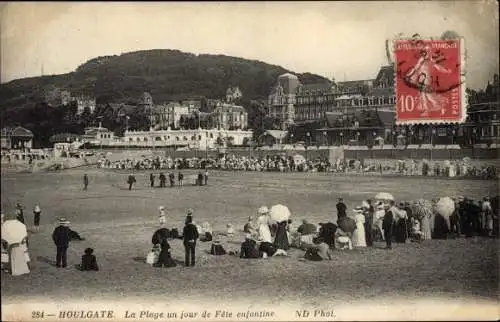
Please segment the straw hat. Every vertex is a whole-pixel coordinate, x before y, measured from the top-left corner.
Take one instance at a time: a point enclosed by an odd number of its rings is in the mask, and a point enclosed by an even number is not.
[[[164,206],[159,206],[158,210],[161,211],[163,211],[165,209]]]
[[[69,225],[70,223],[70,221],[63,217],[61,218],[59,218],[59,224],[62,225]]]
[[[261,206],[258,210],[258,214],[261,215],[266,214],[270,211],[269,210],[267,206]]]

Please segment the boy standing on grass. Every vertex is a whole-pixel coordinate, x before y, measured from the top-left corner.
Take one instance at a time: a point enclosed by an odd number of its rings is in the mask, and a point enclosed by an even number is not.
[[[59,226],[53,231],[52,238],[56,246],[57,251],[56,258],[56,266],[59,267],[63,266],[63,268],[67,267],[67,250],[69,245],[70,237],[69,221],[62,217],[59,221]]]
[[[36,205],[33,211],[34,215],[34,225],[35,231],[39,231],[40,218],[41,214],[41,210],[39,206],[40,205]]]

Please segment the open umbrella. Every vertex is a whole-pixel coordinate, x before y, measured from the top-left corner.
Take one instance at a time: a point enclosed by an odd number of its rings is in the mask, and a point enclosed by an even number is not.
[[[394,201],[394,198],[392,194],[384,192],[379,192],[375,197],[376,200],[385,200]]]
[[[356,224],[355,220],[349,217],[344,217],[338,220],[338,227],[340,227],[342,231],[349,233],[353,233],[354,232],[356,228]]]
[[[444,197],[439,199],[435,206],[435,209],[437,213],[445,217],[448,217],[452,215],[455,209],[455,204],[453,200],[449,197]]]
[[[317,228],[314,224],[310,223],[305,223],[298,227],[301,229],[301,234],[306,235],[308,235],[313,234],[317,232]]]
[[[157,230],[156,230],[152,237],[152,243],[153,245],[157,244],[161,244],[168,240],[168,238],[170,234],[168,229],[166,228],[161,228]]]
[[[304,163],[306,161],[305,157],[299,154],[295,154],[293,157],[294,163],[298,165]]]
[[[412,205],[412,212],[415,217],[421,220],[423,218],[427,216],[429,219],[432,215],[432,211],[433,207],[431,202],[429,200],[423,199],[419,199],[415,201],[414,201]]]
[[[27,237],[27,229],[25,225],[16,219],[10,219],[12,220],[7,220],[2,224],[1,231],[1,239],[6,241],[8,244],[21,243],[23,239]]]
[[[279,204],[272,206],[269,211],[269,215],[271,220],[277,222],[287,221],[290,218],[291,214],[290,210],[286,206]]]

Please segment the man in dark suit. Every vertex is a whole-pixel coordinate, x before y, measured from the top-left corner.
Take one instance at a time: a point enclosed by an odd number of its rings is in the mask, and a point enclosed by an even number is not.
[[[373,246],[373,232],[374,214],[375,210],[370,199],[367,200],[368,205],[368,209],[366,209],[365,214],[365,222],[364,226],[365,230],[365,237],[367,245],[368,246]]]
[[[174,187],[175,181],[175,175],[172,171],[171,173],[170,171],[169,176],[170,187]]]
[[[129,189],[127,190],[131,190],[133,185],[136,181],[135,176],[131,174],[132,175],[129,175],[127,182],[129,185]]]
[[[89,181],[87,174],[84,174],[83,179],[84,186],[83,190],[86,191],[88,187]]]
[[[153,173],[151,173],[150,176],[150,185],[153,189],[155,181],[155,177]]]
[[[337,204],[336,203],[337,213],[337,219],[342,219],[340,218],[345,217],[348,215],[346,214],[347,206],[343,203],[343,199],[341,198],[339,198],[339,200]]]
[[[183,242],[185,249],[185,266],[195,266],[195,253],[196,241],[199,236],[196,226],[192,222],[192,216],[188,215],[186,219],[185,225],[183,231]]]
[[[63,268],[67,267],[67,250],[69,245],[70,237],[69,221],[62,217],[59,221],[59,226],[55,228],[53,232],[52,237],[57,249],[56,260],[56,266],[59,267],[63,266]]]
[[[165,177],[164,173],[160,173],[159,178],[160,182],[160,186],[161,188],[165,188],[166,186],[166,175]]]
[[[386,207],[386,211],[384,216],[383,218],[382,227],[384,231],[384,238],[386,242],[386,248],[391,250],[392,246],[393,229],[394,223],[394,201],[390,201],[389,205]]]

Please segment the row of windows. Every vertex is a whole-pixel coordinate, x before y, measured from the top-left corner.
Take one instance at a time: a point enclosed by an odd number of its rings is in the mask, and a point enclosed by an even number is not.
[[[423,128],[418,129],[414,132],[410,130],[404,128],[394,131],[395,134],[403,134],[416,135],[421,138],[425,137],[423,136],[435,135],[439,137],[446,137],[451,135],[455,135],[460,136],[464,135],[464,128],[460,127],[456,129],[449,128],[443,127],[439,127],[435,129],[427,128],[423,129]],[[478,135],[489,137],[500,137],[500,125],[492,125],[488,126],[484,126],[475,128],[470,128],[466,130],[469,134]],[[386,131],[391,132],[391,129]]]
[[[317,103],[331,102],[335,102],[335,100],[336,96],[330,95],[324,95],[320,96],[306,97],[302,97],[298,96],[296,100],[298,104]]]
[[[299,97],[295,100],[282,97],[278,97],[270,100],[270,105],[276,105],[291,104],[295,103],[299,104],[326,103],[337,104],[343,106],[369,106],[374,105],[395,104],[395,96],[385,97],[364,97],[360,99],[356,99],[341,101],[336,103],[334,96],[328,95],[329,96],[307,97]]]
[[[197,137],[194,135],[189,138],[188,140],[188,136],[183,136],[182,138],[178,136],[174,137],[176,141],[187,141],[189,140],[194,141],[198,140],[201,141],[203,136],[199,135]],[[166,136],[160,137],[162,136],[158,136],[154,138],[154,141],[166,141],[171,139],[171,137],[170,136]],[[146,136],[142,138],[138,137],[135,140],[137,142],[146,142],[149,140]],[[209,137],[211,138],[209,139],[213,139],[214,137],[213,133],[210,133]],[[129,142],[133,142],[134,138],[129,138]]]

